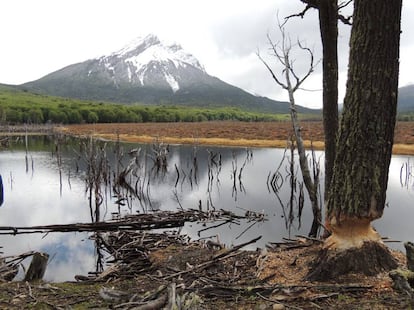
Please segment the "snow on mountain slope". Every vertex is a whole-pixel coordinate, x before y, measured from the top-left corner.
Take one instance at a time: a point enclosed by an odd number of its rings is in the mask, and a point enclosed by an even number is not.
[[[176,44],[168,45],[164,44],[154,35],[149,35],[143,38],[137,38],[130,43],[119,50],[107,56],[103,56],[97,59],[100,65],[100,70],[103,66],[110,75],[115,85],[121,83],[125,83],[137,84],[142,86],[166,83],[174,93],[179,90],[183,79],[182,74],[183,70],[190,66],[205,73],[204,69],[196,58],[192,55],[184,51],[181,46]],[[94,74],[92,69],[88,74]]]
[[[196,58],[177,44],[167,44],[162,42],[154,34],[134,40],[129,44],[114,52],[100,57],[69,65],[36,80],[18,86],[23,89],[45,94],[70,98],[131,104],[139,103],[152,104],[167,104],[209,107],[235,107],[248,110],[278,113],[289,113],[289,104],[282,102],[278,102],[262,97],[255,96],[208,74]]]

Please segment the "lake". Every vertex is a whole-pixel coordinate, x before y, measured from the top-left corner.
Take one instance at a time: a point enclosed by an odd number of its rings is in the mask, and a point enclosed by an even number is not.
[[[55,224],[67,224],[111,219],[116,214],[134,214],[159,210],[173,210],[193,208],[205,210],[222,209],[241,214],[251,211],[264,214],[267,220],[263,222],[245,222],[225,225],[198,232],[217,223],[210,223],[205,226],[189,223],[179,230],[181,234],[187,234],[196,239],[209,237],[231,246],[262,236],[261,240],[250,248],[263,247],[269,242],[281,241],[283,237],[293,237],[298,234],[307,235],[311,224],[311,214],[306,192],[301,224],[296,217],[289,228],[286,221],[290,212],[286,207],[290,202],[289,167],[290,152],[282,149],[210,147],[204,146],[148,145],[82,140],[64,137],[34,136],[27,140],[27,151],[24,137],[14,137],[9,148],[0,150],[0,171],[4,186],[4,202],[0,209],[0,226],[29,226]],[[29,251],[43,251],[50,255],[49,264],[44,278],[48,281],[59,281],[72,280],[75,274],[85,275],[96,268],[95,246],[87,233],[48,233],[50,234],[1,235],[0,242],[4,255],[14,255]],[[387,195],[387,206],[381,219],[373,223],[382,236],[401,241],[413,241],[414,195],[413,184],[401,184],[401,167],[406,164],[411,167],[409,156],[392,156]],[[90,200],[87,182],[88,166],[91,162],[105,172],[104,178],[100,180],[99,215],[93,213],[96,202],[94,194]],[[126,180],[139,192],[138,196],[131,195],[123,188],[118,196],[114,190],[114,176],[123,171],[129,171]],[[276,183],[280,186],[277,196],[268,183],[277,169],[280,173]],[[403,250],[402,242],[388,243],[390,247]],[[323,152],[315,152],[316,158],[323,164]],[[297,214],[297,197],[292,211]],[[300,173],[296,168],[295,175],[300,182]],[[154,162],[160,165],[154,169]]]

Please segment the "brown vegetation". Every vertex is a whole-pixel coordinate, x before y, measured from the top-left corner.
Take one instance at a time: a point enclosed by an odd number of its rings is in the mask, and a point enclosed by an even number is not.
[[[64,127],[60,127],[59,130],[76,135],[94,135],[113,140],[117,139],[117,135],[122,141],[135,142],[152,142],[157,138],[167,143],[188,144],[195,143],[213,145],[244,146],[259,147],[285,147],[287,139],[292,135],[292,127],[290,122],[239,122],[225,121],[221,122],[215,121],[213,122],[187,123],[171,123],[101,124],[69,125]],[[414,154],[414,122],[398,122],[395,131],[394,145],[393,154]],[[323,129],[322,122],[302,122],[302,134],[306,145],[309,146],[311,141],[316,149],[323,149],[324,134]]]

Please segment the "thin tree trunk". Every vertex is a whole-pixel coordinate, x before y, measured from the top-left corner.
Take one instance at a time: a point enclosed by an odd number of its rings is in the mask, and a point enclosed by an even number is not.
[[[285,70],[285,75],[289,97],[290,106],[291,112],[290,112],[292,124],[295,136],[298,152],[299,158],[299,162],[301,170],[304,183],[310,198],[312,208],[313,216],[313,221],[309,235],[311,237],[317,237],[321,221],[321,212],[318,204],[317,187],[318,187],[317,180],[312,180],[310,173],[306,152],[301,134],[301,130],[298,122],[293,88],[291,84],[289,72],[288,70]],[[287,53],[285,56],[285,62],[289,64],[289,59]]]
[[[324,199],[327,200],[329,186],[331,181],[336,149],[336,138],[338,130],[338,63],[337,48],[338,26],[338,9],[337,0],[318,0],[318,6],[320,29],[323,51],[323,59],[322,63],[323,67],[323,122],[325,138],[325,188]]]

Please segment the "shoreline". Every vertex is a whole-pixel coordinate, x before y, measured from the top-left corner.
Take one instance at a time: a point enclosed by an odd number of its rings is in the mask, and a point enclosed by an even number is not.
[[[67,127],[61,127],[56,131],[74,136],[91,136],[111,141],[115,141],[119,139],[120,141],[130,143],[152,143],[157,140],[168,144],[187,145],[195,144],[225,147],[246,147],[269,148],[286,148],[288,144],[288,140],[274,139],[276,140],[262,139],[248,139],[242,138],[236,139],[212,137],[184,137],[162,136],[156,135],[152,136],[148,135],[138,135],[118,133],[106,133],[90,132],[74,133]],[[392,154],[395,155],[414,155],[414,144],[394,143]],[[324,151],[325,145],[323,141],[314,141],[306,139],[307,140],[303,140],[306,149],[311,149]]]
[[[23,126],[12,126],[0,129],[0,137],[23,135],[41,135],[49,132],[66,134],[77,137],[88,136],[113,141],[119,140],[123,142],[134,143],[152,143],[157,140],[170,144],[182,144],[189,145],[194,144],[229,147],[281,148],[286,148],[288,140],[281,137],[289,137],[290,122],[272,123],[249,123],[225,121],[226,122],[180,123],[147,123],[127,124],[123,123],[56,126],[47,125]],[[304,126],[304,144],[307,149],[324,150],[323,133],[321,134],[320,124],[316,122],[306,122]],[[414,143],[404,143],[402,136],[394,142],[392,155],[414,155]],[[247,127],[248,134],[236,130],[240,127]],[[401,132],[411,131],[405,128],[395,132],[396,137]],[[262,132],[272,130],[277,132],[270,135]],[[261,127],[259,132],[251,124]],[[414,128],[414,123],[406,123]],[[139,134],[142,130],[144,134]],[[256,138],[265,136],[265,138]]]

